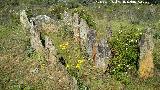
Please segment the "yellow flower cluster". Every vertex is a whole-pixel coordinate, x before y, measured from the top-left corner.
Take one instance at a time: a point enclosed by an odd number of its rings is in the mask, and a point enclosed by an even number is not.
[[[63,50],[67,48],[69,44],[68,42],[65,43],[60,45],[60,48]]]
[[[78,60],[78,62],[76,66],[77,69],[80,69],[80,67],[84,61],[85,60]]]

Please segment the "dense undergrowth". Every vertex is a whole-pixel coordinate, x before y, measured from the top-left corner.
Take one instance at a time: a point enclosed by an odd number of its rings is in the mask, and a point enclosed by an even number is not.
[[[108,68],[105,73],[94,67],[93,62],[87,55],[85,51],[82,51],[79,45],[74,43],[73,32],[71,26],[61,25],[57,33],[52,33],[48,36],[52,37],[53,41],[58,53],[58,57],[60,61],[66,68],[70,75],[75,77],[77,79],[79,88],[81,90],[106,90],[111,89],[116,90],[123,89],[132,90],[130,89],[147,90],[158,90],[160,81],[160,67],[159,69],[160,63],[160,46],[159,48],[160,40],[160,21],[159,15],[160,11],[158,10],[159,6],[139,5],[123,5],[115,4],[111,5],[93,4],[85,6],[71,2],[67,5],[63,3],[53,4],[52,3],[43,5],[37,2],[38,5],[33,5],[36,3],[32,0],[31,3],[27,3],[26,6],[19,4],[14,4],[10,6],[5,5],[1,7],[1,13],[0,38],[0,89],[27,90],[38,90],[51,85],[43,79],[33,78],[28,74],[28,70],[33,68],[37,65],[41,66],[40,70],[45,73],[51,73],[51,71],[45,72],[47,68],[46,63],[41,56],[35,53],[30,46],[28,38],[26,32],[22,28],[19,22],[19,10],[26,9],[29,17],[36,16],[36,15],[45,14],[52,17],[57,21],[62,21],[64,11],[72,13],[76,12],[86,21],[89,26],[97,31],[97,41],[102,38],[105,34],[107,27],[111,27],[112,31],[112,37],[108,39],[111,47],[113,56],[109,64]],[[153,77],[146,80],[140,79],[138,76],[138,72],[139,48],[138,44],[141,36],[147,27],[153,28],[155,46],[153,56],[154,54],[155,74]],[[5,17],[9,17],[9,19],[5,19]],[[9,14],[6,13],[9,9]],[[48,7],[42,7],[46,5]]]

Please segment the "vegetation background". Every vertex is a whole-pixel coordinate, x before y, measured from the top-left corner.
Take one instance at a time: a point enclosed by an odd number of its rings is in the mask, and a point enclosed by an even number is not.
[[[71,13],[77,12],[80,16],[82,18],[86,21],[89,26],[97,31],[97,40],[104,36],[104,32],[106,31],[106,27],[111,27],[113,32],[113,36],[109,41],[110,45],[115,52],[115,54],[110,62],[110,66],[105,73],[93,67],[93,61],[89,60],[84,60],[89,58],[84,53],[79,51],[79,46],[73,42],[72,31],[70,27],[63,24],[62,23],[58,34],[53,34],[49,35],[54,39],[55,43],[59,57],[63,57],[65,60],[65,66],[70,75],[75,77],[77,81],[79,90],[117,90],[121,89],[132,90],[159,90],[160,80],[160,27],[160,9],[159,0],[146,0],[150,4],[125,4],[119,3],[115,4],[108,0],[0,0],[0,90],[37,90],[41,89],[44,90],[45,88],[49,89],[53,89],[52,86],[53,83],[47,82],[45,77],[41,78],[34,78],[28,73],[30,69],[34,68],[38,65],[40,65],[40,70],[45,73],[41,73],[42,77],[46,73],[52,73],[52,70],[46,72],[47,67],[40,55],[36,54],[30,46],[29,42],[28,37],[22,27],[19,20],[19,12],[22,10],[26,10],[29,18],[39,15],[46,15],[51,17],[58,21],[62,20],[64,11]],[[153,32],[154,42],[155,45],[153,54],[155,67],[154,70],[154,76],[150,78],[146,79],[141,79],[138,75],[138,71],[139,49],[138,42],[141,36],[146,28],[153,28]],[[106,1],[109,3],[96,3],[101,1]]]

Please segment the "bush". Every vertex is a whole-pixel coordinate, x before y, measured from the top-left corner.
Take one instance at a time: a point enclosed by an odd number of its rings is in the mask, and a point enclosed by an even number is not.
[[[85,7],[79,7],[81,8],[76,8],[74,12],[78,13],[80,17],[80,18],[84,19],[86,21],[90,28],[96,29],[96,24],[92,16],[89,12]]]
[[[110,74],[118,76],[120,76],[116,79],[121,80],[122,77],[123,79],[124,74],[122,73],[126,73],[127,76],[128,73],[132,73],[134,72],[138,69],[137,65],[138,67],[139,51],[138,42],[141,35],[141,30],[135,28],[134,26],[130,27],[124,26],[124,27],[122,26],[119,30],[113,33],[113,37],[111,38],[110,43],[112,47],[112,48],[113,59],[112,59],[109,69],[110,67]]]

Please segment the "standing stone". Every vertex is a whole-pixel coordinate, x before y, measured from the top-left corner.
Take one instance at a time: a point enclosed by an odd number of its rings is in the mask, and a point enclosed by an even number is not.
[[[45,15],[39,15],[34,18],[32,18],[33,22],[34,20],[35,28],[40,35],[41,33],[41,37],[43,33],[44,37],[43,35],[44,39],[45,40],[41,40],[41,43],[42,46],[45,51],[44,54],[45,52],[45,58],[49,63],[51,65],[58,63],[57,62],[56,54],[57,56],[56,50],[53,44],[51,39],[48,35],[51,31],[52,33],[57,31],[54,21],[55,20],[53,20],[49,17]],[[42,41],[43,41],[45,42],[42,43]]]
[[[31,46],[37,53],[41,53],[42,54],[44,50],[43,51],[43,46],[40,39],[40,31],[39,33],[35,27],[34,28],[33,21],[31,21],[30,35],[30,40]]]
[[[40,15],[34,18],[31,18],[30,22],[28,21],[27,16],[24,11],[20,12],[22,13],[21,18],[20,16],[21,22],[22,24],[25,29],[29,29],[30,35],[30,41],[32,48],[33,48],[39,53],[45,53],[42,55],[43,54],[39,54],[43,56],[41,57],[45,57],[45,58],[49,63],[50,64],[46,67],[44,68],[47,68],[43,70],[39,70],[39,68],[34,69],[34,71],[36,71],[37,72],[32,74],[37,74],[32,76],[40,79],[44,78],[44,76],[48,78],[45,79],[45,82],[52,83],[52,89],[59,90],[77,90],[77,81],[68,74],[67,71],[64,66],[60,63],[59,64],[57,57],[56,59],[57,54],[56,50],[52,42],[52,40],[47,34],[47,33],[52,32],[54,32],[56,29],[55,25],[51,22],[54,21],[49,17],[45,15]],[[43,43],[40,37],[43,34],[44,36],[44,41]],[[49,88],[51,87],[42,86],[47,88],[42,88],[45,89]],[[32,73],[33,71],[33,70],[31,71]],[[53,73],[50,73],[51,72]]]
[[[152,33],[152,29],[150,28],[148,28],[142,36],[140,42],[140,54],[139,69],[139,73],[141,78],[147,78],[153,76],[153,70],[154,66],[153,61],[153,54],[152,56],[154,46]]]
[[[84,19],[81,19],[79,26],[80,26],[79,31],[80,29],[80,43],[82,50],[84,50],[87,44],[87,34],[90,29],[89,28],[89,27]]]
[[[20,21],[24,30],[25,30],[29,30],[31,26],[26,14],[25,10],[22,10],[20,13]],[[29,31],[27,31],[27,32],[28,32]]]
[[[41,52],[42,54],[43,50],[43,47],[41,43],[40,36],[39,30],[38,32],[34,26],[34,21],[30,21],[32,22],[30,23],[28,18],[27,17],[25,10],[24,10],[20,12],[20,21],[23,27],[26,31],[28,33],[29,31],[30,35],[30,40],[31,46],[34,50],[35,49],[36,52]]]
[[[73,29],[75,41],[80,44],[80,36],[79,23],[79,17],[77,13],[74,13],[73,18]]]
[[[111,37],[112,32],[111,34],[111,32],[107,32],[106,37],[103,37],[102,40],[101,38],[99,42],[96,41],[96,31],[94,30],[88,30],[87,37],[88,41],[87,39],[87,52],[89,55],[93,60],[96,67],[99,68],[103,69],[105,71],[108,65],[109,60],[111,57],[111,50],[108,43],[107,38]],[[110,29],[109,31],[111,31]]]
[[[73,21],[72,25],[73,23],[73,28],[74,36],[76,43],[78,43],[81,47],[82,50],[86,50],[90,58],[92,58],[94,63],[96,67],[101,68],[103,68],[104,71],[107,66],[107,60],[108,62],[111,56],[111,51],[108,44],[107,39],[111,37],[112,35],[112,31],[110,27],[108,28],[107,29],[107,33],[106,37],[103,38],[105,39],[101,39],[100,42],[97,42],[96,39],[96,30],[94,30],[90,29],[85,20],[79,17],[80,16],[76,13],[74,13],[72,22]],[[70,15],[66,12],[64,12],[64,17],[65,15],[64,20],[65,18],[64,22],[65,21],[69,19],[68,17]]]
[[[105,71],[107,67],[109,60],[111,57],[111,51],[109,47],[108,43],[106,39],[101,39],[97,46],[97,51],[95,52],[97,52],[95,61],[96,67],[101,68]]]
[[[56,31],[56,27],[53,22],[53,20],[49,17],[45,15],[39,15],[30,19],[30,23],[29,21],[26,14],[24,10],[22,12],[21,11],[20,20],[24,28],[28,30],[29,28],[30,36],[30,40],[31,46],[37,53],[41,53],[39,54],[43,56],[41,57],[45,57],[44,54],[47,54],[47,58],[46,56],[47,61],[53,63],[51,64],[56,63],[56,52],[55,48],[52,43],[52,41],[48,36],[47,34],[50,32],[54,32]],[[43,33],[44,36],[45,38],[43,41],[41,37]],[[48,51],[45,51],[46,50]]]
[[[87,47],[86,45],[88,55],[91,56],[92,56],[92,59],[96,53],[94,48],[96,45],[96,31],[94,30],[89,30],[87,34]]]
[[[63,21],[65,25],[72,25],[72,14],[65,11],[64,12]]]
[[[52,64],[56,64],[58,62],[57,59],[56,54],[57,56],[56,49],[52,43],[52,41],[46,34],[45,39],[45,43],[46,57],[47,61],[52,65]]]

